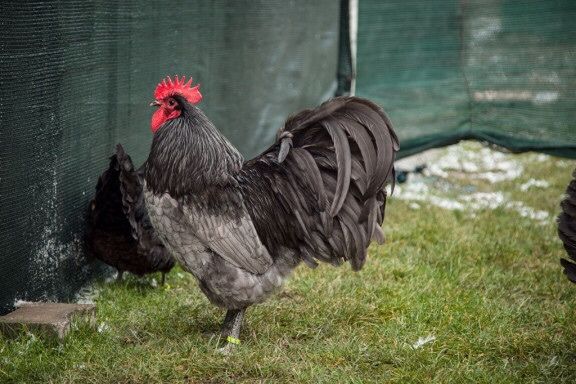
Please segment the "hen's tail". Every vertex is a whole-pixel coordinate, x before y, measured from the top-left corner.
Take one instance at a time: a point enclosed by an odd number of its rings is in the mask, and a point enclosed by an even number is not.
[[[90,223],[93,228],[99,228],[109,230],[115,230],[119,231],[124,230],[128,233],[131,231],[130,224],[127,220],[125,211],[126,199],[123,195],[123,190],[127,189],[133,192],[131,199],[137,196],[138,185],[126,186],[126,179],[133,179],[134,167],[130,158],[124,151],[125,150],[118,143],[115,154],[111,156],[108,168],[102,173],[97,182],[95,195],[90,206]]]
[[[94,199],[92,201],[90,219],[92,229],[98,229],[108,233],[123,234],[127,243],[117,246],[127,246],[129,242],[135,247],[136,253],[143,259],[130,261],[136,270],[146,269],[148,271],[158,270],[163,271],[169,271],[175,263],[157,236],[150,222],[144,201],[143,186],[143,168],[136,170],[129,155],[124,150],[121,144],[117,144],[115,154],[110,157],[109,167],[99,178]],[[147,266],[137,265],[143,263]]]
[[[561,204],[562,212],[558,218],[558,234],[564,245],[569,257],[572,261],[576,261],[576,169],[573,174],[573,179],[568,186],[566,192],[566,197]],[[561,264],[564,268],[564,272],[570,281],[576,283],[576,264],[566,259],[561,259]]]
[[[112,160],[116,159],[118,171],[119,185],[120,189],[123,212],[130,225],[132,237],[137,241],[142,237],[142,233],[144,229],[142,225],[143,220],[148,220],[147,212],[145,206],[143,194],[143,170],[135,170],[134,166],[130,157],[126,153],[121,145],[117,143],[115,156],[113,155]]]
[[[384,235],[380,227],[383,221],[386,198],[385,184],[394,182],[394,157],[399,148],[398,139],[387,116],[376,104],[364,99],[353,97],[339,97],[331,100],[312,110],[306,110],[290,118],[279,134],[277,148],[278,160],[285,170],[288,180],[282,193],[289,204],[305,237],[299,251],[304,261],[313,266],[316,259],[336,264],[348,259],[354,270],[359,270],[364,264],[368,245],[373,240],[384,242]]]

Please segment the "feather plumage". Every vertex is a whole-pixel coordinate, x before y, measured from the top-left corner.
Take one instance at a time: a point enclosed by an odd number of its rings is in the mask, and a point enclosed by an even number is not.
[[[158,238],[149,220],[143,197],[143,169],[135,170],[131,159],[125,152],[122,146],[118,144],[114,155],[110,157],[109,167],[99,178],[96,188],[96,193],[90,205],[88,240],[91,255],[116,268],[121,272],[126,271],[139,275],[156,272],[168,273],[175,263]]]
[[[184,268],[195,275],[202,290],[214,304],[233,310],[238,310],[263,300],[271,294],[301,261],[314,268],[320,261],[336,265],[349,261],[355,271],[364,265],[369,242],[384,239],[381,228],[386,197],[385,184],[392,181],[394,156],[398,148],[398,141],[388,119],[378,106],[366,100],[353,97],[334,98],[315,109],[306,110],[288,119],[278,135],[275,143],[260,155],[246,162],[198,108],[177,95],[173,95],[182,111],[181,116],[168,121],[156,131],[146,166],[145,198],[151,220],[165,245]]]
[[[576,254],[576,169],[573,173],[573,179],[567,187],[565,199],[561,203],[562,212],[558,218],[558,234],[570,259],[571,260],[561,259],[561,264],[564,268],[564,272],[570,281],[576,283]]]
[[[244,164],[239,180],[246,206],[252,217],[256,228],[264,244],[273,250],[281,246],[297,249],[303,261],[312,266],[317,265],[313,259],[337,264],[347,259],[356,271],[364,265],[368,244],[373,239],[384,240],[380,226],[384,218],[382,211],[386,200],[385,184],[392,181],[394,154],[399,149],[398,140],[387,118],[378,106],[366,100],[352,97],[335,98],[314,110],[306,110],[288,119],[280,134],[277,142],[262,154]],[[284,137],[290,137],[291,141],[288,153],[282,143]]]
[[[385,184],[394,181],[393,160],[398,147],[398,140],[387,117],[379,107],[363,98],[347,97],[333,99],[312,110],[306,110],[288,119],[273,145],[254,159],[244,163],[241,155],[217,130],[201,111],[187,100],[186,95],[171,94],[169,100],[156,100],[159,109],[154,115],[164,115],[168,109],[170,118],[156,129],[146,166],[144,194],[150,218],[164,244],[183,267],[197,278],[200,287],[212,303],[228,310],[222,332],[238,339],[240,326],[229,326],[241,322],[245,307],[266,300],[301,261],[314,269],[320,261],[336,265],[349,261],[354,270],[361,269],[366,259],[368,245],[372,240],[383,241],[382,225],[386,200]]]

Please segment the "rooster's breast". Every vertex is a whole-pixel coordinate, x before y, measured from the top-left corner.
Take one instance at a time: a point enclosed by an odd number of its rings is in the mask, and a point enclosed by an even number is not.
[[[196,236],[194,227],[189,221],[194,219],[186,214],[190,211],[190,207],[185,207],[177,200],[166,194],[156,194],[145,188],[145,201],[149,212],[150,220],[163,243],[173,256],[181,265],[183,269],[191,273],[196,277],[203,292],[214,304],[227,309],[239,309],[263,301],[280,286],[295,265],[281,261],[275,262],[264,274],[255,274],[238,267],[221,257],[211,249],[205,246],[200,239]]]

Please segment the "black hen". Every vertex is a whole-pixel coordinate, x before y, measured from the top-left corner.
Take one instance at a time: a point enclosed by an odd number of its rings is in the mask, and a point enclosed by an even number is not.
[[[371,240],[385,240],[381,228],[386,200],[385,185],[394,180],[393,163],[398,141],[389,120],[379,107],[368,100],[352,97],[335,98],[312,110],[306,110],[289,119],[278,135],[276,143],[254,159],[244,162],[241,155],[195,105],[201,98],[197,87],[191,88],[181,80],[168,79],[157,87],[153,104],[159,107],[152,119],[152,129],[155,134],[146,166],[145,198],[151,221],[165,245],[184,268],[196,277],[202,290],[213,303],[228,310],[222,331],[231,343],[237,342],[244,311],[249,306],[263,301],[277,288],[301,261],[314,268],[319,260],[338,265],[348,260],[354,270],[359,270],[365,262],[367,248]]]
[[[110,163],[108,169],[99,177],[94,198],[91,202],[90,207],[88,242],[91,255],[118,269],[118,279],[120,280],[124,271],[140,275],[161,271],[163,285],[166,273],[173,268],[175,262],[158,238],[150,222],[143,197],[143,168],[136,171],[130,158],[119,143],[116,148],[116,153],[110,157]]]
[[[566,251],[571,260],[576,262],[576,169],[573,173],[573,179],[568,186],[566,192],[566,197],[561,204],[562,212],[558,218],[558,234],[564,245]],[[564,268],[564,272],[570,281],[576,284],[576,264],[566,259],[560,259],[561,264]]]

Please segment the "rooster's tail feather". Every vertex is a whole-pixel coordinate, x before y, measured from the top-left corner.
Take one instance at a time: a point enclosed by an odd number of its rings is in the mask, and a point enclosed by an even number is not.
[[[384,237],[380,226],[383,222],[386,198],[385,185],[394,182],[394,157],[399,148],[399,142],[388,118],[378,106],[367,100],[354,97],[341,97],[329,101],[314,110],[306,110],[288,119],[278,138],[278,161],[282,163],[290,180],[285,186],[283,193],[292,203],[291,207],[306,237],[305,243],[300,249],[304,261],[313,266],[316,259],[336,264],[348,259],[354,269],[358,270],[363,266],[368,245],[373,240],[382,242]],[[315,200],[314,204],[307,204],[306,190],[311,191]],[[319,213],[311,212],[310,205],[318,207]]]

